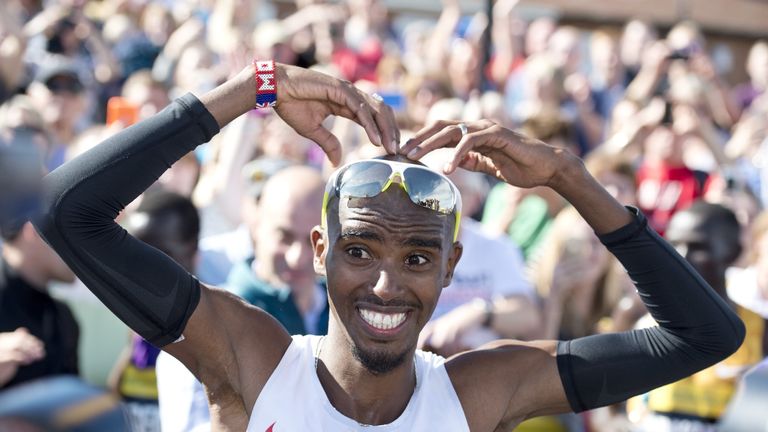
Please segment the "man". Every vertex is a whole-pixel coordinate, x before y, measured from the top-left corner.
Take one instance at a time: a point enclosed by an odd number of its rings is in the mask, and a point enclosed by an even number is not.
[[[327,333],[328,313],[325,289],[317,281],[313,266],[313,255],[311,245],[307,240],[312,229],[316,225],[317,215],[316,209],[321,207],[324,183],[318,171],[308,167],[295,166],[284,168],[272,176],[266,183],[260,197],[256,217],[251,230],[255,252],[254,256],[235,266],[227,280],[227,288],[251,304],[264,310],[277,319],[290,334],[323,334]]]
[[[63,374],[78,375],[78,349],[79,327],[68,307],[50,296],[47,290],[48,283],[52,281],[72,282],[75,276],[62,260],[40,238],[30,223],[19,219],[19,213],[23,211],[26,196],[35,189],[43,171],[43,164],[41,154],[27,130],[11,129],[0,132],[0,185],[3,189],[0,198],[0,236],[2,240],[0,263],[0,389],[6,389],[37,378]]]
[[[663,326],[632,333],[599,335],[560,343],[503,341],[447,360],[415,350],[420,329],[426,324],[461,255],[461,244],[455,241],[461,204],[455,186],[435,171],[378,160],[338,171],[325,191],[323,226],[312,230],[315,271],[327,278],[330,317],[327,337],[290,336],[272,317],[227,293],[202,285],[167,257],[138,243],[110,221],[177,158],[212,136],[223,125],[274,96],[263,94],[277,79],[275,111],[298,132],[322,145],[333,164],[341,160],[339,142],[321,126],[328,114],[343,115],[362,124],[372,142],[396,154],[398,137],[393,114],[381,101],[329,76],[289,66],[258,62],[200,99],[187,95],[156,116],[116,136],[47,177],[44,210],[36,225],[100,298],[141,335],[181,360],[206,385],[214,426],[234,430],[367,430],[365,425],[388,425],[387,429],[436,430],[492,430],[512,427],[524,418],[607,405],[680,378],[716,362],[735,351],[743,339],[743,324],[679,256],[646,226],[643,217],[622,207],[587,174],[580,160],[565,151],[522,137],[487,120],[469,124],[439,123],[420,132],[399,151],[416,160],[432,148],[460,145],[445,170],[448,174],[458,167],[485,172],[521,187],[549,186],[568,199],[630,270],[638,288]]]
[[[720,205],[697,201],[690,207],[675,214],[671,220],[665,236],[672,245],[729,305],[746,324],[746,340],[733,355],[718,364],[684,379],[652,391],[644,398],[651,413],[643,424],[643,430],[656,432],[671,431],[714,431],[716,423],[725,410],[735,391],[737,377],[764,357],[762,343],[765,327],[762,317],[735,303],[728,297],[726,286],[726,270],[741,254],[740,235],[741,227],[736,217],[730,210]]]

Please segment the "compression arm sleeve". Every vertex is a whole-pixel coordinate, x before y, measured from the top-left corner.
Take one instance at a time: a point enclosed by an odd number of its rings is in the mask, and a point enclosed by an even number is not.
[[[38,231],[86,285],[108,308],[137,333],[156,346],[163,346],[178,339],[200,298],[200,286],[195,278],[163,253],[130,236],[114,221],[120,211],[146,189],[177,160],[219,132],[219,126],[203,104],[189,93],[174,102],[157,115],[128,128],[46,176],[44,183],[45,194],[42,213],[34,222]]]
[[[633,222],[612,233],[600,236],[601,240],[626,268],[648,310],[659,325],[655,327],[627,332],[590,336],[569,341],[559,342],[557,350],[558,370],[571,408],[577,412],[615,403],[688,376],[725,358],[737,350],[744,338],[745,331],[743,323],[723,300],[673,248],[648,227],[644,215],[630,208],[636,216]]]

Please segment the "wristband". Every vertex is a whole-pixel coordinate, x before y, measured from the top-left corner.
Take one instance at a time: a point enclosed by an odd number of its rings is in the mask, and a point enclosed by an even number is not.
[[[255,108],[266,108],[275,107],[277,100],[277,87],[274,61],[270,60],[266,61],[262,61],[254,60],[256,89],[256,99]]]

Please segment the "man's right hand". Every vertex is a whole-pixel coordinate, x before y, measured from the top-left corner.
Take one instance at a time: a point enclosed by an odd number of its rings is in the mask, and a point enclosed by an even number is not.
[[[319,144],[327,154],[331,162],[336,166],[341,162],[341,146],[337,138],[321,124],[330,115],[337,115],[353,120],[363,127],[372,143],[383,147],[389,154],[397,153],[400,137],[393,110],[382,101],[374,98],[358,89],[350,83],[319,72],[293,66],[276,64],[278,100],[275,110],[278,115],[301,135]]]
[[[13,332],[0,333],[0,388],[11,380],[16,374],[19,367],[41,359],[46,355],[42,341],[28,332],[26,328],[19,328]]]

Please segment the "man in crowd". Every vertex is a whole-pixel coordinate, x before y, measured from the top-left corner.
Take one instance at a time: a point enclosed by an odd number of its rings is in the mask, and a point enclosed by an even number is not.
[[[729,401],[734,395],[737,377],[764,357],[762,343],[765,327],[763,318],[729,299],[726,289],[726,269],[735,262],[741,253],[740,236],[740,226],[733,212],[720,205],[697,201],[690,207],[675,214],[671,220],[665,236],[672,245],[734,310],[746,325],[746,339],[736,353],[718,364],[682,380],[650,391],[646,399],[647,406],[651,413],[642,426],[645,431],[710,431],[723,413]]]
[[[68,307],[50,296],[46,288],[51,281],[73,282],[74,275],[64,262],[40,238],[30,223],[19,219],[19,214],[24,211],[24,196],[33,191],[43,171],[43,162],[37,145],[28,139],[32,136],[23,129],[12,129],[0,132],[0,184],[5,185],[0,201],[0,234],[2,238],[0,265],[0,389],[5,389],[33,379],[62,374],[78,374],[78,349],[79,327]]]
[[[531,285],[526,278],[521,250],[508,238],[502,235],[494,236],[483,229],[482,225],[471,217],[480,211],[488,189],[488,184],[481,174],[460,169],[449,176],[461,193],[463,207],[459,239],[463,246],[462,258],[456,268],[452,283],[442,291],[430,323],[424,328],[420,338],[420,343],[434,352],[446,357],[500,338],[529,340],[535,338],[541,329],[541,318],[534,300],[535,296]],[[432,167],[442,166],[451,152],[434,152],[426,163]]]
[[[255,220],[251,231],[255,255],[234,267],[227,282],[227,288],[253,305],[259,307],[277,319],[290,334],[326,334],[328,321],[328,307],[324,286],[318,284],[312,263],[313,259],[311,246],[307,240],[317,221],[317,208],[321,207],[324,184],[318,170],[303,166],[294,166],[281,169],[267,181],[260,196]]]
[[[566,151],[524,137],[486,120],[464,124],[440,122],[421,131],[401,149],[392,111],[378,98],[321,73],[258,61],[203,97],[184,96],[158,115],[114,137],[46,177],[43,213],[36,221],[37,227],[84,281],[112,310],[145,338],[178,358],[206,385],[214,426],[239,430],[363,430],[369,424],[425,430],[493,430],[513,427],[525,418],[607,405],[691,374],[732,354],[743,340],[744,326],[710,287],[677,254],[646,225],[643,216],[620,205],[587,173],[581,161]],[[570,201],[615,255],[624,263],[660,326],[632,333],[596,335],[569,341],[501,342],[445,360],[416,350],[418,334],[429,319],[443,287],[449,285],[463,247],[456,241],[462,201],[453,183],[437,172],[385,159],[363,161],[336,172],[327,186],[322,208],[323,226],[312,230],[315,271],[327,277],[330,312],[328,337],[290,336],[272,317],[227,293],[203,285],[166,256],[124,234],[112,219],[176,160],[218,132],[219,128],[253,108],[255,103],[270,107],[298,132],[322,146],[334,164],[342,160],[339,142],[321,124],[330,114],[348,117],[362,125],[373,143],[416,160],[434,148],[460,145],[444,170],[447,174],[459,167],[484,172],[521,187],[548,186]]]

